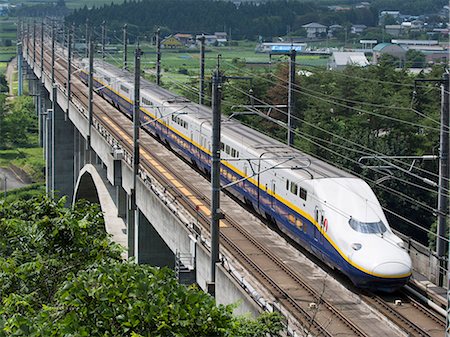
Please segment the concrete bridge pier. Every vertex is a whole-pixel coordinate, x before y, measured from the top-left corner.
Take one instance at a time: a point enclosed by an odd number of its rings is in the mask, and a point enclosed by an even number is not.
[[[127,217],[127,195],[125,190],[122,186],[122,161],[123,153],[118,149],[114,149],[112,154],[114,159],[113,160],[113,185],[115,189],[115,201],[117,208],[117,216],[125,220]]]
[[[134,248],[136,261],[137,263],[148,264],[160,267],[168,267],[173,270],[175,263],[175,256],[173,253],[152,225],[141,211],[138,208],[134,216],[138,218],[135,221],[134,236],[135,234],[134,242],[135,246]]]
[[[56,194],[62,196],[67,196],[67,202],[70,203],[73,197],[75,176],[74,163],[74,124],[69,120],[65,120],[65,115],[63,110],[56,104],[54,104],[54,109],[48,111],[45,121],[45,143],[46,165],[46,190],[49,195],[54,196]]]

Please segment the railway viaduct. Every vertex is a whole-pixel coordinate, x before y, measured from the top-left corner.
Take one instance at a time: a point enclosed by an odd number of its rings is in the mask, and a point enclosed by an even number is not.
[[[67,59],[66,51],[61,48],[53,59],[55,66],[51,67],[48,59],[50,52],[41,58],[35,41],[24,40],[19,57],[23,63],[30,92],[34,97],[40,128],[40,140],[44,148],[46,163],[46,189],[48,194],[54,196],[67,196],[68,205],[79,199],[86,199],[100,204],[105,215],[106,228],[113,234],[114,239],[127,247],[127,257],[133,257],[137,262],[174,268],[181,282],[196,283],[205,291],[211,291],[210,235],[208,230],[200,224],[208,223],[210,186],[208,182],[162,145],[147,134],[141,134],[140,141],[142,145],[140,155],[146,161],[140,166],[136,180],[136,191],[133,191],[134,179],[132,164],[132,122],[98,95],[94,94],[92,104],[98,109],[93,118],[89,118],[87,96],[68,95],[65,77],[57,77],[68,73],[65,64],[57,61]],[[216,265],[215,296],[218,303],[227,304],[241,302],[235,313],[251,313],[255,315],[262,310],[280,310],[286,317],[288,322],[301,329],[301,325],[281,303],[287,298],[282,291],[278,298],[262,285],[262,281],[247,271],[247,266],[235,258],[226,249],[221,251],[221,262]],[[412,241],[408,241],[415,268],[424,271],[425,275],[435,274],[436,263],[425,249]],[[255,217],[236,207],[235,201],[222,194],[222,208],[225,213],[235,213],[242,217],[243,221],[257,221]],[[196,197],[176,174],[196,181],[198,190],[205,192],[204,197]],[[305,268],[302,273],[325,284],[323,271]],[[373,323],[378,332],[390,328]],[[171,163],[172,171],[162,165],[161,160]],[[83,87],[75,75],[71,83]],[[349,329],[359,335],[366,335],[353,327]],[[361,304],[355,299],[351,309]],[[317,327],[318,334],[328,335],[322,331]],[[270,236],[269,230],[260,235]],[[107,116],[100,112],[108,110]],[[276,245],[275,249],[283,250]],[[367,320],[365,313],[362,319]]]
[[[200,229],[198,216],[192,216],[179,201],[183,196],[172,188],[160,182],[141,166],[137,179],[136,198],[137,211],[130,207],[133,183],[132,156],[123,143],[131,140],[128,135],[118,133],[112,134],[95,117],[90,128],[87,113],[87,103],[77,99],[68,100],[65,85],[57,80],[52,85],[51,72],[46,66],[42,72],[38,57],[33,57],[32,50],[23,45],[24,75],[28,81],[29,91],[34,97],[40,128],[40,140],[43,146],[46,163],[46,189],[48,194],[54,196],[66,196],[68,205],[80,199],[86,199],[100,204],[105,215],[106,226],[112,233],[114,239],[128,248],[128,258],[134,257],[136,262],[175,269],[182,283],[197,283],[203,290],[208,291],[210,286],[210,241],[208,232]],[[269,304],[261,301],[261,297],[237,271],[237,266],[233,266],[228,262],[226,268],[223,264],[218,264],[216,270],[216,299],[218,303],[227,304],[240,302],[236,312],[256,314]],[[115,122],[127,125],[131,135],[132,122],[112,107],[107,107],[114,115]],[[151,143],[152,150],[170,152],[145,133],[140,141]],[[101,97],[94,95],[95,104],[107,104]],[[197,215],[200,207],[207,207],[200,202],[197,206]],[[170,173],[162,171],[167,177]],[[168,179],[177,179],[171,175]]]

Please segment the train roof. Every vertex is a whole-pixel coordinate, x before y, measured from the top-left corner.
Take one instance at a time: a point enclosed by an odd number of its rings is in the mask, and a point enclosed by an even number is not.
[[[296,173],[304,175],[306,179],[331,178],[337,178],[341,177],[350,178],[355,178],[355,176],[324,161],[304,153],[297,149],[290,147],[283,143],[261,132],[246,126],[224,115],[222,118],[222,135],[226,135],[246,147],[258,156],[269,154],[271,158],[292,156],[295,158],[281,166],[286,167],[304,167],[306,162],[310,165],[305,169],[294,170]],[[194,118],[212,123],[211,109],[190,101],[184,97],[173,93],[145,79],[141,79],[141,96],[149,96],[155,99],[172,104],[183,104],[192,111],[187,115],[187,119]],[[102,68],[114,77],[126,82],[134,83],[134,75],[131,73],[104,62],[96,62],[95,67]]]

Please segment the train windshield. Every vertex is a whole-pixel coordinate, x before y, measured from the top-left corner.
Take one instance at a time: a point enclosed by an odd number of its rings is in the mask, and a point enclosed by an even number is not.
[[[353,229],[358,232],[363,233],[367,233],[380,234],[385,233],[387,229],[383,222],[381,220],[377,222],[362,222],[353,218],[350,218],[349,223],[352,228]]]

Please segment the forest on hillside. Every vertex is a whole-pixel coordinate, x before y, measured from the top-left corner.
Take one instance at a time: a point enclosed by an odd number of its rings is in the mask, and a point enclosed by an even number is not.
[[[417,15],[437,12],[446,4],[446,0],[423,0],[419,1],[385,0],[375,0],[367,7],[357,8],[353,6],[351,10],[343,11],[332,11],[327,6],[337,2],[298,1],[290,0],[269,1],[261,3],[253,2],[246,2],[238,4],[228,1],[192,0],[173,0],[169,1],[155,0],[148,0],[138,1],[128,0],[121,4],[114,4],[106,5],[88,10],[87,6],[74,12],[66,18],[66,22],[73,22],[78,25],[84,24],[88,18],[92,25],[99,26],[104,19],[111,29],[120,29],[124,23],[129,23],[130,30],[135,29],[135,34],[143,35],[153,33],[156,27],[162,27],[164,32],[171,33],[181,32],[198,33],[205,33],[219,31],[225,31],[230,34],[236,39],[255,39],[259,37],[267,38],[286,34],[288,32],[302,34],[302,25],[312,22],[319,22],[324,25],[341,24],[363,24],[367,26],[377,26],[379,11],[387,9],[396,9],[412,15]]]

